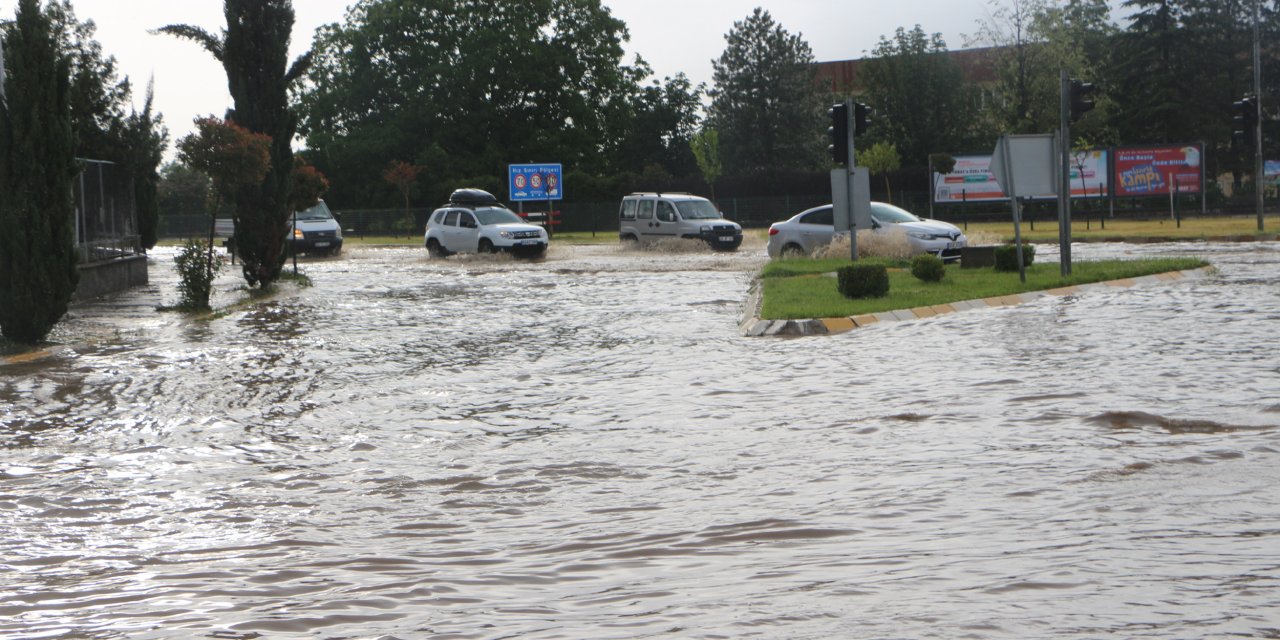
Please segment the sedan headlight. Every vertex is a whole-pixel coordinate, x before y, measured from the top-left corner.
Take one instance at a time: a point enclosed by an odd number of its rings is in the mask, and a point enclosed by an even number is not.
[[[919,231],[908,231],[907,235],[914,238],[925,240],[931,240],[935,239],[935,235],[930,233]]]

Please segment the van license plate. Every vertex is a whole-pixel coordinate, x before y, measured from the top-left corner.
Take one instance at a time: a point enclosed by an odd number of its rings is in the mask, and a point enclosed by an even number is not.
[[[733,236],[720,236],[718,241],[725,242],[731,242],[735,239],[734,238]]]
[[[330,246],[330,242],[317,242],[313,245],[316,247],[326,247]]]

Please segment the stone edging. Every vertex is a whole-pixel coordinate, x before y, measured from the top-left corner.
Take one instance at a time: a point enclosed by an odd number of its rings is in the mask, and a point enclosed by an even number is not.
[[[761,280],[757,279],[752,285],[739,328],[742,335],[748,337],[828,335],[841,333],[878,323],[921,319],[960,311],[1016,305],[1046,297],[1074,295],[1089,291],[1201,278],[1209,274],[1214,267],[1209,266],[1191,270],[1169,272],[1126,279],[1099,282],[983,299],[961,301],[927,307],[889,311],[846,317],[790,320],[765,320],[759,318],[762,301]]]

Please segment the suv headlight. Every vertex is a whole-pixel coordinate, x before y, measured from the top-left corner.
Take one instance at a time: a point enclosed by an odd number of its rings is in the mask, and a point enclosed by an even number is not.
[[[509,231],[501,231],[497,234],[501,237],[505,239],[512,239],[515,235]]]

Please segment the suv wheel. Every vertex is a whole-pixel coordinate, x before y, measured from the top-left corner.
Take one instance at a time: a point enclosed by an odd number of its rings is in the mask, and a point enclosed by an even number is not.
[[[493,243],[487,238],[482,238],[479,243],[478,248],[478,253],[487,254],[494,253],[495,251]]]
[[[433,258],[445,258],[448,254],[442,247],[437,239],[431,237],[426,244],[426,248],[429,256]]]

